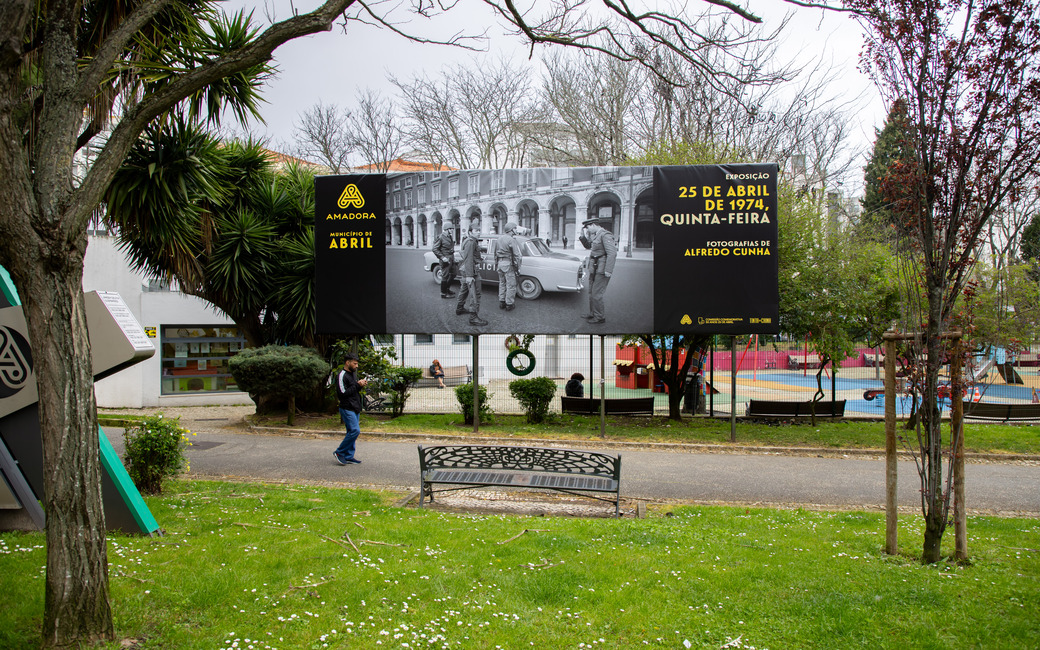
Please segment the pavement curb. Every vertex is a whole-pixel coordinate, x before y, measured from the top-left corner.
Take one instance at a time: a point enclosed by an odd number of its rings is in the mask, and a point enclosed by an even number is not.
[[[527,438],[515,437],[466,436],[445,434],[372,432],[362,432],[363,436],[388,440],[426,442],[437,444],[504,444],[567,448],[603,448],[695,453],[709,453],[854,457],[885,457],[885,449],[861,449],[763,446],[730,444],[629,442],[625,441]],[[343,434],[337,430],[313,430],[247,425],[248,430],[255,433],[296,437],[335,437]],[[980,453],[969,452],[964,455],[966,461],[1020,462],[1040,462],[1040,455]],[[912,460],[913,455],[905,451],[898,451],[898,458]]]

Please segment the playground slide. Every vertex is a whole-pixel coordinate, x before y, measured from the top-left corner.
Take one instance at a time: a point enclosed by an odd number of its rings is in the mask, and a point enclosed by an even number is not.
[[[999,364],[996,366],[999,373],[1006,383],[1011,384],[1022,384],[1024,383],[1021,377],[1010,363],[1003,364]]]
[[[969,383],[974,383],[980,380],[980,378],[985,377],[994,365],[994,360],[990,358],[987,358],[978,370],[973,373],[970,372],[968,377]]]

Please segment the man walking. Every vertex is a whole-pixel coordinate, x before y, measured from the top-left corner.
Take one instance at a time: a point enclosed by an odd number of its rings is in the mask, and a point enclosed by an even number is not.
[[[611,219],[593,218],[583,222],[583,231],[579,240],[590,252],[587,262],[589,275],[588,279],[589,313],[584,315],[590,324],[605,323],[604,297],[609,281],[613,273],[617,254],[617,247],[613,234],[602,226]]]
[[[472,222],[466,232],[462,243],[461,254],[462,259],[459,266],[460,280],[461,284],[456,309],[456,315],[470,314],[469,325],[480,326],[488,325],[488,321],[479,317],[479,311],[481,296],[481,279],[479,275],[479,265],[482,261],[482,257],[479,244],[479,226],[476,222]],[[473,297],[473,306],[471,310],[466,308],[466,301],[471,293]]]
[[[505,234],[499,237],[496,253],[496,259],[499,278],[499,308],[508,311],[513,311],[517,286],[517,277],[519,273],[522,254],[514,235],[518,227],[514,222],[507,222],[504,228]]]
[[[439,259],[441,268],[441,297],[446,299],[456,297],[449,287],[455,277],[456,270],[454,248],[455,242],[455,228],[453,223],[447,223],[436,239],[432,249],[433,254]]]
[[[362,402],[359,388],[367,385],[368,379],[358,380],[356,374],[359,363],[358,357],[353,353],[348,353],[345,357],[343,365],[336,378],[336,390],[339,401],[339,412],[347,433],[333,454],[340,465],[358,464],[362,462],[355,458],[355,449],[356,441],[360,434],[359,418]]]

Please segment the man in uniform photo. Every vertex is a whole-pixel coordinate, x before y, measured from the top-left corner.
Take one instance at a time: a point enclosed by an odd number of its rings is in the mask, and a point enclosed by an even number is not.
[[[515,299],[517,287],[517,277],[519,273],[522,254],[514,235],[519,226],[512,222],[507,222],[504,228],[505,234],[499,237],[496,253],[496,260],[499,279],[499,307],[509,312],[515,308]]]
[[[447,222],[436,239],[432,249],[433,254],[439,259],[441,267],[441,297],[446,299],[456,297],[449,287],[454,278],[456,269],[454,248],[455,244],[455,225]]]
[[[470,314],[469,325],[482,326],[488,325],[488,321],[479,317],[479,311],[481,296],[481,280],[479,272],[479,266],[482,260],[479,239],[479,225],[474,221],[466,231],[461,248],[461,261],[459,267],[460,281],[461,285],[456,306],[456,315]],[[471,293],[473,297],[472,309],[467,309],[466,302]]]
[[[592,324],[605,323],[604,296],[614,269],[617,253],[617,247],[613,234],[602,226],[606,223],[610,223],[612,219],[595,217],[584,221],[582,233],[579,240],[590,251],[587,262],[588,274],[587,287],[589,299],[589,313],[582,315]]]

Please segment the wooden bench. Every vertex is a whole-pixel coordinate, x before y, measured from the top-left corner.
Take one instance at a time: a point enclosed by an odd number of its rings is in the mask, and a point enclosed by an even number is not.
[[[1031,420],[1040,419],[1040,404],[1032,403],[991,403],[963,401],[963,413],[966,418],[982,419],[1006,421],[1017,420]]]
[[[654,409],[654,397],[619,398],[606,398],[605,407],[606,414],[616,415],[639,414],[653,415]],[[585,398],[561,396],[561,412],[596,415],[600,414],[600,398]]]
[[[443,367],[444,374],[443,381],[446,386],[458,386],[469,382],[471,377],[468,364],[458,366],[447,366]],[[438,386],[437,379],[430,372],[429,367],[425,367],[422,372],[422,376],[413,386],[417,388],[432,387]]]
[[[615,516],[620,516],[620,495],[621,457],[597,452],[550,448],[478,445],[447,445],[427,447],[419,445],[420,475],[420,509],[427,497],[433,503],[434,493],[488,487],[504,487],[528,489],[546,489],[615,503]],[[601,493],[613,493],[613,498],[595,496]],[[454,487],[434,489],[434,485],[449,485]]]
[[[818,354],[814,353],[806,355],[788,355],[788,367],[793,370],[806,369],[818,369],[821,365],[821,360]]]
[[[843,417],[847,400],[825,401],[816,402],[814,407],[811,401],[779,401],[751,399],[745,413],[745,417],[793,418],[802,417],[811,417],[815,407],[815,417]]]

